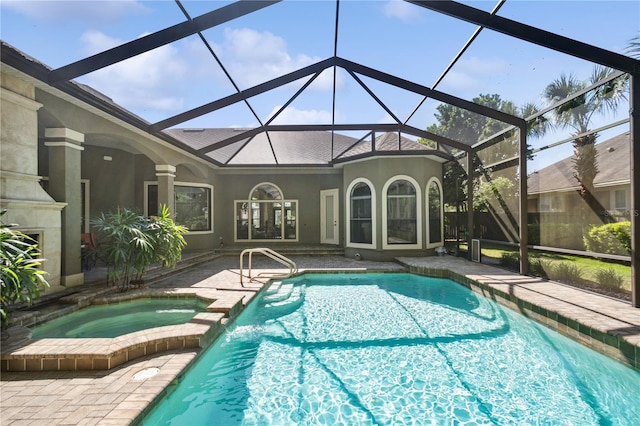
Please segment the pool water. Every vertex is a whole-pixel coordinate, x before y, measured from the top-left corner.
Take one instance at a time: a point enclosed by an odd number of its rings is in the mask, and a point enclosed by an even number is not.
[[[206,304],[195,298],[184,299],[170,298],[143,298],[114,304],[100,305],[95,305],[43,323],[32,329],[32,339],[53,338],[110,338],[145,329],[169,325],[175,325],[187,322],[199,312],[206,311]]]
[[[391,424],[527,425],[640,425],[640,374],[451,281],[401,274],[307,274],[295,279],[275,283],[254,300],[220,338],[200,356],[199,360],[141,422],[146,425],[252,425],[335,424],[358,425]]]

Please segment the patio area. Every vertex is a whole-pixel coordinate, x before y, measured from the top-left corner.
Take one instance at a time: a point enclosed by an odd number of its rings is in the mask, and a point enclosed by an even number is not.
[[[301,271],[405,271],[434,276],[449,277],[520,313],[619,361],[635,369],[640,369],[640,313],[629,304],[553,282],[517,275],[501,269],[450,256],[437,257],[399,258],[394,262],[357,261],[340,256],[291,256]],[[2,398],[2,425],[50,424],[121,425],[133,423],[166,388],[180,376],[201,350],[197,346],[144,355],[108,370],[84,371],[3,372],[0,387]],[[147,290],[160,291],[205,291],[243,295],[243,305],[249,302],[268,280],[264,279],[240,285],[238,259],[234,256],[222,256],[180,273],[150,282]],[[257,258],[254,262],[254,272],[273,271],[273,262]]]

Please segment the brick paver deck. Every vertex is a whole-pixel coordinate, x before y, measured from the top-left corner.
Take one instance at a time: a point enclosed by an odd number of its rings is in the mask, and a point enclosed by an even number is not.
[[[633,308],[627,303],[559,284],[517,275],[497,268],[452,257],[401,258],[395,263],[357,261],[340,257],[293,257],[301,271],[320,270],[410,270],[414,272],[438,276],[447,276],[583,343],[640,370],[640,309]],[[126,425],[134,422],[183,370],[194,360],[200,348],[188,348],[142,356],[111,369],[99,371],[3,372],[0,383],[0,425]],[[237,258],[224,257],[196,267],[191,270],[150,284],[154,290],[166,290],[178,293],[198,291],[208,292],[222,301],[220,307],[226,304],[228,313],[233,300],[242,300],[241,304],[231,308],[239,311],[263,286],[265,281],[240,284]],[[271,264],[254,261],[254,268],[271,268]]]

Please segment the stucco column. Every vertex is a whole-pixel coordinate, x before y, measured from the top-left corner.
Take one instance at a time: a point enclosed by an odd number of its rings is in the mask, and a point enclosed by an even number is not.
[[[160,212],[160,206],[165,205],[168,207],[170,215],[173,217],[175,212],[174,193],[174,183],[176,167],[171,165],[156,165],[155,167],[158,184],[158,212]]]
[[[59,202],[64,202],[68,205],[62,212],[62,231],[61,246],[62,250],[61,275],[61,284],[65,286],[72,286],[84,284],[84,275],[81,270],[81,223],[82,209],[81,186],[81,153],[83,149],[84,134],[75,131],[67,128],[46,128],[44,145],[49,149],[49,192],[54,199]]]

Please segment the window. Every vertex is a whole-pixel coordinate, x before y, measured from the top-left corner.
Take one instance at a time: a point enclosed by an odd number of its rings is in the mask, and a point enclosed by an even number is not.
[[[145,197],[147,201],[146,204],[146,216],[154,216],[158,214],[159,201],[158,200],[158,188],[157,183],[146,183],[146,195]]]
[[[180,182],[174,183],[174,219],[176,223],[187,227],[190,233],[209,233],[213,231],[212,215],[213,193],[213,187],[202,184],[195,184]],[[159,206],[158,199],[158,186],[156,182],[146,182],[145,194],[146,202],[146,214],[149,216],[157,215]]]
[[[618,190],[614,190],[614,202],[613,204],[614,210],[618,210],[625,211],[627,210],[626,195],[626,190],[622,189]]]
[[[211,188],[196,186],[192,186],[174,185],[175,205],[175,222],[185,226],[192,232],[197,231],[211,231],[210,210]]]
[[[355,243],[372,244],[372,216],[371,189],[366,183],[360,182],[355,185],[351,191],[350,226],[350,241]]]
[[[376,248],[376,197],[375,190],[372,183],[368,180],[364,178],[358,178],[350,183],[345,193],[346,197],[346,216],[348,224],[348,228],[346,238],[346,245],[349,247],[362,248]]]
[[[443,213],[442,198],[442,192],[440,183],[436,178],[432,178],[427,185],[427,216],[428,230],[427,247],[435,247],[443,244],[443,224],[442,217]]]
[[[383,213],[386,213],[386,218],[383,237],[386,248],[421,248],[421,222],[419,219],[421,215],[418,189],[419,187],[413,179],[407,176],[402,177],[397,177],[387,183],[384,191],[386,195],[384,199]]]
[[[562,196],[558,195],[543,195],[540,199],[540,212],[560,212],[564,211],[564,207],[563,200]]]
[[[235,201],[236,233],[236,240],[297,240],[297,200],[284,200],[282,192],[278,187],[270,183],[261,183],[252,189],[248,200],[239,200]]]

